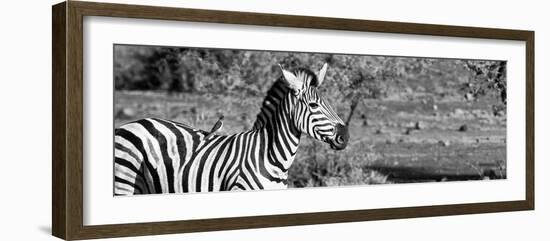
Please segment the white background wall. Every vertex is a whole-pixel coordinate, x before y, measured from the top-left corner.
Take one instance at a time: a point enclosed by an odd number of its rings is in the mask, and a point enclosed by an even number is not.
[[[550,175],[544,173],[549,169],[547,145],[544,137],[549,131],[550,116],[545,105],[550,99],[545,90],[550,89],[549,74],[544,67],[550,65],[550,29],[547,23],[550,19],[545,1],[419,1],[350,1],[346,0],[330,1],[241,1],[203,1],[179,1],[178,4],[184,7],[339,17],[380,20],[416,22],[536,30],[536,40],[536,211],[383,221],[246,230],[155,236],[155,240],[382,240],[524,240],[548,240],[548,223],[550,219],[550,187]],[[58,1],[5,1],[0,11],[0,114],[0,223],[0,240],[56,240],[50,236],[51,224],[51,62],[51,5]],[[150,240],[154,237],[124,238],[124,240]],[[154,1],[158,4],[172,2],[168,1]],[[148,2],[135,0],[127,2],[136,3]]]

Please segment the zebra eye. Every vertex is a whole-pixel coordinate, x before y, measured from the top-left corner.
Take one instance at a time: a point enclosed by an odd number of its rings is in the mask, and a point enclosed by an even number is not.
[[[320,106],[318,104],[314,102],[311,102],[308,104],[310,108],[317,108]]]

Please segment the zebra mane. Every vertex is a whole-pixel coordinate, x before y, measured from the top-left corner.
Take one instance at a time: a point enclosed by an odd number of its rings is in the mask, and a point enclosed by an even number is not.
[[[268,91],[266,97],[264,98],[260,112],[257,116],[255,123],[254,121],[253,129],[257,130],[265,126],[265,125],[271,118],[279,107],[281,102],[290,90],[283,76],[281,76],[274,83]],[[294,72],[296,75],[301,77],[310,81],[307,85],[316,83],[317,79],[316,75],[311,71],[307,69],[303,68],[297,68]]]

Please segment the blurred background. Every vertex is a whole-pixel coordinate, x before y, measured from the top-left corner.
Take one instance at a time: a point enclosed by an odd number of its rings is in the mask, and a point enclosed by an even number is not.
[[[351,135],[348,147],[342,151],[333,151],[325,144],[303,136],[295,161],[290,170],[289,187],[302,187],[446,181],[500,179],[506,178],[506,61],[442,59],[403,57],[235,50],[127,45],[114,45],[115,127],[136,119],[155,117],[186,123],[197,128],[209,130],[221,114],[225,116],[223,134],[236,133],[251,129],[267,90],[280,75],[279,63],[286,68],[305,67],[317,72],[325,62],[329,64],[327,76],[320,89],[321,93],[349,126]]]

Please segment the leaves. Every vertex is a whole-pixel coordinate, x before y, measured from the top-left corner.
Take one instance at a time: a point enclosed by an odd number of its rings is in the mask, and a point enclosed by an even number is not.
[[[497,95],[505,106],[507,97],[506,90],[506,61],[471,60],[468,60],[464,62],[464,67],[471,71],[472,75],[467,83],[464,84],[461,89],[468,94],[473,97],[474,100],[487,95],[490,93]]]

